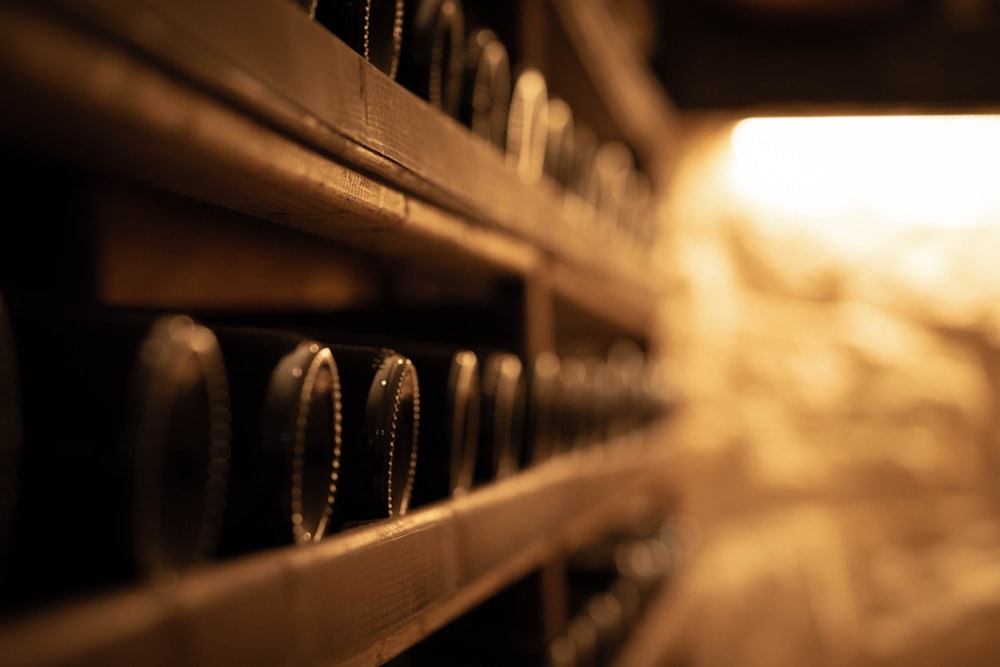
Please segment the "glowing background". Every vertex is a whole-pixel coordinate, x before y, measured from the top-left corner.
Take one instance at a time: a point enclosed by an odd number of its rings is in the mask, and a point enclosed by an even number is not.
[[[847,218],[876,219],[889,223],[941,227],[967,227],[1000,221],[1000,116],[875,116],[851,117],[752,118],[739,122],[732,131],[730,177],[736,194],[742,195],[748,202],[818,222]]]

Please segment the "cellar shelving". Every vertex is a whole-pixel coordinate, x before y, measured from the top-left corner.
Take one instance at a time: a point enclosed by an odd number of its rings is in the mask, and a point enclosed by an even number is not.
[[[380,254],[408,258],[424,251],[438,260],[467,266],[482,261],[500,271],[524,276],[548,254],[581,274],[599,275],[625,293],[641,295],[630,303],[655,304],[660,282],[638,258],[610,251],[568,219],[553,183],[524,184],[505,164],[500,152],[396,85],[288,3],[254,0],[244,3],[157,2],[146,5],[118,0],[89,0],[83,3],[55,2],[57,9],[46,13],[14,3],[0,6],[0,71],[12,102],[2,111],[7,133],[16,128],[14,139],[41,142],[46,149],[198,199],[362,247],[378,244]],[[254,30],[266,29],[273,40],[283,37],[288,43],[254,48]],[[114,34],[111,39],[95,28],[77,26],[77,12]],[[258,55],[265,51],[287,54],[290,62],[275,63]],[[200,29],[215,51],[188,34]],[[362,90],[360,96],[336,93]]]
[[[667,484],[671,450],[646,446],[656,438],[649,434],[558,458],[457,499],[420,509],[402,518],[347,531],[310,548],[287,548],[210,565],[172,580],[110,593],[32,615],[0,627],[0,653],[7,667],[115,664],[207,665],[304,664],[378,665],[528,572],[625,524],[668,509],[673,498]]]
[[[0,0],[0,81],[6,96],[0,111],[0,138],[22,151],[78,169],[94,200],[117,211],[99,219],[92,230],[96,301],[158,307],[212,305],[317,305],[301,294],[303,283],[337,282],[343,292],[319,296],[319,307],[349,304],[382,286],[372,275],[388,265],[395,274],[440,273],[445,281],[513,282],[523,286],[524,354],[561,346],[578,333],[650,340],[664,283],[640,254],[608,245],[604,238],[576,224],[553,182],[522,183],[497,150],[393,83],[287,1],[107,0]],[[109,592],[0,621],[0,662],[9,667],[78,664],[167,665],[382,664],[526,574],[646,514],[668,512],[670,456],[661,427],[651,427],[641,434],[555,459],[461,497],[412,512],[400,519],[345,531],[309,549],[282,549],[209,565],[176,578]],[[286,271],[276,271],[269,285],[226,258],[227,246],[281,257]],[[205,247],[196,265],[178,266],[169,249],[195,236]],[[624,133],[634,140],[664,127],[637,127],[634,121]],[[310,238],[337,249],[309,251]],[[190,280],[169,280],[187,270]]]

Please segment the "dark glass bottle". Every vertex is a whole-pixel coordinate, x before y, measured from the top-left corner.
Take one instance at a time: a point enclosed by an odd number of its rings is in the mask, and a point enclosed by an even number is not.
[[[5,302],[0,293],[0,570],[5,562],[10,531],[18,494],[18,474],[21,451],[21,421],[18,370],[13,338]]]
[[[584,399],[584,412],[581,418],[585,424],[584,435],[584,444],[589,445],[601,444],[606,441],[611,432],[610,423],[613,417],[611,410],[611,403],[613,392],[610,372],[606,360],[592,355],[584,358],[585,372]]]
[[[420,419],[420,386],[415,366],[408,358],[390,349],[330,344],[341,380],[343,425],[341,466],[337,502],[333,514],[335,525],[343,527],[357,523],[405,515],[409,508],[415,477]]]
[[[422,436],[422,379],[414,362],[394,345],[396,340],[382,333],[382,312],[339,313],[298,311],[294,312],[240,312],[214,313],[213,320],[236,326],[248,324],[276,331],[284,331],[316,341],[330,349],[339,376],[341,403],[341,451],[334,508],[328,532],[361,523],[404,515],[412,504],[416,476],[418,438]]]
[[[403,50],[398,79],[400,83],[445,113],[456,118],[460,115],[463,77],[465,68],[465,21],[461,3],[457,0],[413,0],[406,8],[404,26]]]
[[[568,356],[561,360],[558,383],[560,400],[559,423],[560,438],[563,451],[582,449],[587,445],[588,421],[586,364],[580,357]]]
[[[623,613],[621,604],[615,595],[607,590],[594,595],[587,603],[584,612],[591,621],[596,631],[596,660],[598,665],[612,665],[624,638],[625,631]]]
[[[566,630],[566,635],[572,644],[575,659],[573,664],[577,667],[599,667],[597,650],[598,636],[598,631],[592,619],[587,614],[579,614],[570,620]]]
[[[526,433],[522,462],[524,466],[535,465],[553,456],[562,449],[559,430],[560,408],[559,377],[560,361],[558,355],[553,352],[543,352],[535,357],[530,369],[528,384],[528,396],[526,416]]]
[[[340,381],[337,367],[330,349],[314,341],[291,333],[245,327],[215,327],[231,380],[233,426],[232,469],[229,498],[220,549],[221,554],[236,554],[284,544],[304,544],[318,541],[325,535],[333,511],[340,466],[342,419]]]
[[[576,667],[576,649],[569,637],[564,634],[555,638],[549,646],[546,658],[546,667]]]
[[[640,611],[647,605],[670,574],[674,565],[674,557],[669,548],[663,541],[654,536],[634,539],[622,543],[616,548],[614,559],[619,576],[633,582],[638,589],[640,596]]]
[[[467,41],[466,52],[466,65],[462,104],[461,120],[471,128],[473,133],[482,137],[502,150],[505,148],[507,120],[512,90],[512,77],[508,51],[492,30],[480,28],[471,32]]]
[[[526,398],[526,382],[521,361],[516,355],[503,352],[493,352],[484,358],[482,376],[482,406],[479,448],[476,465],[476,480],[483,482],[509,477],[519,470],[524,439],[524,422]]]
[[[299,313],[267,316],[267,324],[307,334],[316,339],[339,345],[364,348],[383,347],[397,352],[410,360],[419,378],[419,396],[420,452],[416,466],[411,506],[418,507],[470,490],[473,482],[478,441],[481,385],[479,359],[474,352],[455,345],[424,342],[385,334],[386,322],[369,322],[370,312],[347,316],[343,314]],[[249,315],[245,319],[253,320],[255,316]]]
[[[646,425],[668,415],[677,408],[679,397],[671,380],[668,368],[664,363],[654,358],[648,358],[644,366],[638,400],[637,412],[638,424]]]
[[[634,157],[628,146],[619,141],[609,141],[601,144],[594,156],[594,165],[600,186],[600,192],[598,210],[600,231],[605,237],[619,240],[626,205],[635,167]]]
[[[418,459],[413,498],[413,506],[420,506],[466,492],[472,488],[479,435],[481,384],[479,362],[476,354],[468,350],[400,343],[396,347],[411,359],[420,376],[420,455]]]
[[[585,125],[575,122],[573,138],[573,156],[568,191],[572,196],[566,197],[569,203],[568,214],[573,221],[583,227],[592,230],[597,221],[601,198],[601,184],[599,173],[594,164],[594,159],[599,146],[597,137],[593,130]]]
[[[622,435],[634,429],[641,424],[644,399],[642,393],[646,362],[645,354],[636,342],[624,339],[614,343],[610,348],[607,355],[608,369],[614,383],[614,417],[610,425],[612,436]]]
[[[558,98],[549,99],[546,153],[544,160],[544,172],[563,188],[567,189],[573,187],[574,165],[574,152],[575,128],[573,114],[571,108],[567,102]]]
[[[316,20],[336,35],[358,53],[391,78],[396,78],[400,62],[403,36],[404,0],[319,0],[312,4],[312,14]]]
[[[654,205],[651,181],[646,173],[638,169],[633,173],[623,210],[622,232],[628,247],[633,251],[633,255],[641,261],[647,260],[655,243],[655,228]]]
[[[12,535],[9,601],[27,603],[172,572],[202,563],[215,554],[224,511],[229,470],[230,428],[229,387],[223,359],[213,332],[184,315],[163,315],[108,309],[49,308],[11,303],[10,311],[20,368],[24,441],[19,502]]]
[[[621,639],[625,640],[632,627],[637,623],[641,615],[642,591],[634,581],[624,576],[619,576],[608,586],[608,591],[616,600],[622,616],[622,626]]]

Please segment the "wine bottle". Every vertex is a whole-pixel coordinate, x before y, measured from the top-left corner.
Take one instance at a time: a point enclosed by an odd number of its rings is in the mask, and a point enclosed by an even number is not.
[[[637,415],[639,424],[645,425],[665,416],[675,409],[679,400],[667,367],[662,361],[654,358],[648,358],[643,369]]]
[[[587,408],[586,365],[582,359],[576,356],[567,356],[561,360],[558,383],[561,403],[559,430],[565,450],[583,449],[587,443]]]
[[[609,141],[600,145],[594,157],[594,167],[597,172],[600,185],[600,195],[598,211],[601,229],[605,236],[617,239],[623,219],[623,209],[626,204],[635,165],[631,150],[621,141]]]
[[[546,657],[546,667],[576,667],[577,663],[575,646],[568,636],[564,635],[560,635],[553,640],[549,645]]]
[[[538,69],[529,66],[523,68],[517,76],[512,94],[507,125],[506,150],[507,162],[526,183],[536,183],[541,179],[544,168],[546,148],[548,141],[548,100],[547,85],[544,77]]]
[[[407,6],[404,18],[403,55],[401,60],[398,79],[400,83],[427,101],[434,107],[453,117],[459,117],[460,111],[465,61],[464,53],[466,41],[464,14],[459,0],[414,0]]]
[[[624,542],[616,548],[615,561],[619,576],[633,582],[640,591],[640,609],[646,606],[669,575],[674,565],[671,551],[665,543],[656,537],[644,537]]]
[[[419,506],[468,492],[473,484],[478,441],[481,393],[481,382],[478,356],[469,350],[406,343],[393,344],[412,361],[420,376],[420,406],[421,442],[414,486],[413,505]]]
[[[548,110],[548,131],[544,165],[544,172],[565,189],[572,187],[575,131],[573,114],[568,102],[559,98],[549,99]]]
[[[383,312],[373,322],[371,313],[359,312],[346,316],[342,313],[323,313],[243,314],[241,319],[289,330],[338,345],[360,347],[383,347],[397,352],[410,360],[419,378],[420,447],[410,505],[414,507],[445,499],[470,490],[473,483],[478,442],[481,386],[479,359],[475,353],[456,345],[424,342],[385,334],[386,323],[382,321]]]
[[[215,553],[224,510],[229,467],[230,423],[228,379],[214,332],[186,316],[143,313],[114,309],[81,309],[10,303],[10,312],[20,369],[24,437],[20,496],[11,543],[10,600],[25,603],[178,571],[209,560]]]
[[[560,439],[559,424],[560,395],[559,390],[559,376],[560,360],[556,353],[549,351],[541,353],[535,357],[530,369],[528,384],[525,445],[522,460],[523,465],[528,466],[535,465],[553,456],[563,449],[563,444]]]
[[[358,346],[330,344],[340,376],[342,400],[342,450],[338,497],[332,516],[337,527],[405,515],[409,508],[415,477],[420,419],[420,388],[417,371],[410,359],[390,349]]]
[[[624,638],[625,630],[623,612],[621,604],[613,593],[604,591],[594,595],[587,603],[584,612],[590,620],[596,631],[596,643],[595,648],[597,665],[612,665]]]
[[[316,341],[290,333],[256,328],[227,326],[215,328],[231,380],[233,427],[230,492],[219,552],[227,556],[285,544],[306,544],[319,541],[325,534],[333,512],[340,466],[342,421],[340,381],[336,363],[330,350]]]
[[[580,123],[575,123],[573,138],[573,147],[572,166],[567,194],[574,195],[567,197],[568,208],[567,215],[582,228],[592,229],[597,219],[601,196],[601,184],[598,171],[595,167],[594,160],[599,144],[596,134],[587,126]]]
[[[482,415],[476,469],[476,480],[482,482],[509,477],[519,469],[524,438],[524,421],[526,394],[525,379],[521,361],[516,355],[504,352],[494,352],[486,356],[483,364],[482,391]]]
[[[597,651],[598,631],[592,619],[587,614],[578,614],[570,620],[566,630],[566,636],[573,645],[574,665],[578,667],[599,667]]]
[[[606,442],[613,431],[612,421],[616,416],[613,412],[613,403],[615,388],[612,375],[606,359],[595,355],[589,355],[584,360],[586,367],[586,418],[588,430],[587,435],[589,444],[598,444]]]
[[[319,0],[312,5],[315,19],[376,67],[391,78],[396,78],[400,63],[403,37],[404,0]]]
[[[634,429],[642,422],[643,384],[646,362],[645,354],[637,343],[626,338],[612,344],[606,357],[609,371],[615,387],[613,419],[610,425],[612,435],[621,435]]]
[[[639,586],[630,578],[618,575],[608,588],[608,591],[616,600],[621,611],[623,628],[621,639],[625,640],[629,631],[639,620],[642,610],[642,592]]]
[[[469,35],[466,48],[466,63],[461,120],[471,128],[473,133],[482,137],[502,150],[505,146],[507,120],[512,91],[512,77],[508,52],[505,46],[491,29],[478,28]]]
[[[630,247],[638,259],[647,260],[656,241],[654,224],[652,188],[650,180],[647,174],[640,170],[636,170],[633,175],[627,198],[624,204],[622,230]]]
[[[10,530],[18,495],[19,462],[21,454],[21,421],[18,371],[18,367],[6,304],[0,293],[0,569],[5,565]]]

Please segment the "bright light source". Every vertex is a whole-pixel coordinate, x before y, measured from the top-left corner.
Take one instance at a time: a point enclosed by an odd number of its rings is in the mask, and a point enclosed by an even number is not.
[[[737,124],[731,136],[731,178],[736,194],[755,204],[790,215],[818,221],[871,221],[940,227],[965,227],[984,224],[1000,224],[1000,116],[894,116],[763,118],[747,119]]]

